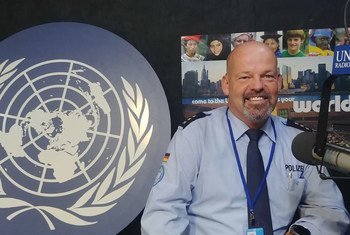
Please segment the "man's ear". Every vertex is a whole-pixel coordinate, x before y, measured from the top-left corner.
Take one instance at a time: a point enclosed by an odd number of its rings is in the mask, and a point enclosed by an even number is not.
[[[221,82],[222,89],[223,93],[227,96],[229,95],[229,79],[227,74],[225,74],[222,79]]]

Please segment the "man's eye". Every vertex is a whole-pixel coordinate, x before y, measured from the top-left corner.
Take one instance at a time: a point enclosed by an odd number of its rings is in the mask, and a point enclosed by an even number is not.
[[[263,79],[268,80],[274,80],[275,78],[275,76],[270,74],[267,74],[263,76]]]
[[[244,76],[240,77],[240,79],[249,79],[251,77],[247,76]]]

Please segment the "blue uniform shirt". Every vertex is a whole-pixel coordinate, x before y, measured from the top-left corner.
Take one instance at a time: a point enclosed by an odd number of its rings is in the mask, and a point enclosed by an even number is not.
[[[192,235],[211,234],[229,235],[236,234],[243,235],[248,227],[247,212],[247,201],[232,146],[225,114],[226,106],[207,112],[207,116],[194,121],[184,128],[180,127],[174,136],[167,151],[170,155],[168,161],[162,165],[160,172],[150,195],[141,221],[142,227],[142,234],[159,235],[167,235],[188,234]],[[272,144],[277,143],[271,166],[267,178],[267,183],[274,234],[284,234],[292,220],[295,212],[299,206],[301,213],[301,217],[296,223],[310,230],[311,234],[344,234],[349,225],[349,216],[344,206],[342,196],[335,183],[331,180],[321,180],[315,167],[307,165],[294,158],[291,149],[292,140],[301,131],[295,128],[286,126],[286,120],[280,117],[272,116],[263,127],[264,134],[259,141],[259,147],[266,168]],[[229,111],[229,115],[244,175],[246,171],[246,153],[249,139],[244,132],[249,128]],[[272,117],[276,128],[277,138],[275,138],[271,124]]]

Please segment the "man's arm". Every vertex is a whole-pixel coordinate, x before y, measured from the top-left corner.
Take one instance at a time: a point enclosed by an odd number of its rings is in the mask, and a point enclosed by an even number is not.
[[[168,234],[170,235],[183,234],[189,223],[187,212],[187,208],[192,198],[191,191],[195,178],[197,167],[195,154],[189,140],[185,139],[179,130],[175,135],[170,144],[168,150],[170,154],[168,161],[163,163],[161,167],[161,171],[149,196],[148,201],[141,220],[141,224],[142,234],[146,235],[151,234],[151,235],[160,234],[164,235]]]
[[[313,234],[345,234],[349,225],[349,215],[345,208],[342,195],[340,191],[333,180],[321,180],[318,174],[316,167],[310,166],[306,168],[305,177],[307,181],[304,191],[304,194],[299,208],[300,212],[300,219],[296,221],[294,225],[299,225],[309,230]]]

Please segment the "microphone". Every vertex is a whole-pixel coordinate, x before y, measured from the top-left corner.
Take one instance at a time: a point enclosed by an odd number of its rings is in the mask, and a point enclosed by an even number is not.
[[[325,166],[336,171],[349,175],[350,175],[350,150],[332,144],[326,143],[324,157],[320,156],[315,153],[316,138],[317,132],[302,132],[295,137],[292,142],[292,152],[295,157],[300,161],[307,164],[312,165],[318,165]]]

